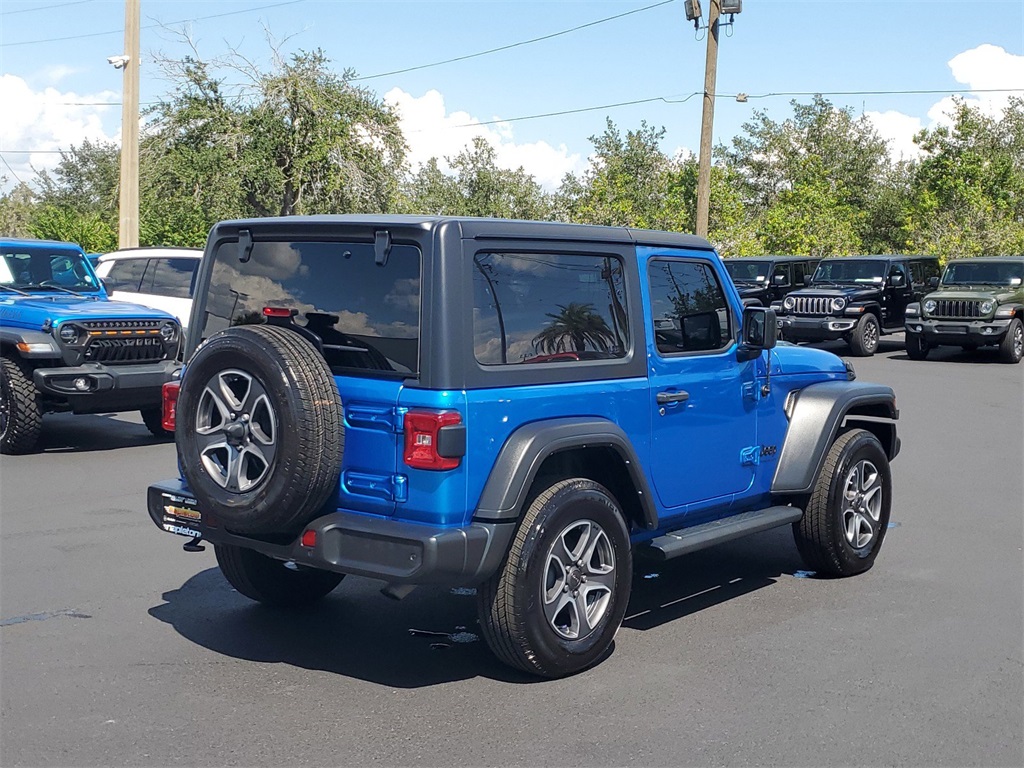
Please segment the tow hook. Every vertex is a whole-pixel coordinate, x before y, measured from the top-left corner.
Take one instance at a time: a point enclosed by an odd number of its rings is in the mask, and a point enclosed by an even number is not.
[[[183,544],[183,550],[187,552],[200,552],[205,551],[205,546],[201,545],[202,535],[197,535],[187,542]]]

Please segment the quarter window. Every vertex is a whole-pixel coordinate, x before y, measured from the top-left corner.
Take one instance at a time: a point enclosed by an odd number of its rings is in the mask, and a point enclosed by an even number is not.
[[[717,276],[707,263],[694,261],[657,259],[650,262],[648,269],[655,339],[658,353],[670,354],[724,349],[732,343],[732,329],[730,311]]]
[[[623,358],[627,353],[630,338],[622,263],[614,256],[556,253],[497,253],[483,252],[473,257],[474,333],[474,351],[477,361],[484,365],[555,363],[569,364],[585,360]]]
[[[138,292],[149,260],[144,258],[130,258],[113,260],[110,270],[104,280],[105,285],[109,291]]]
[[[160,296],[179,298],[188,298],[191,294],[191,288],[195,272],[199,263],[198,259],[178,258],[151,259],[149,271],[146,276],[146,287],[144,292]]]

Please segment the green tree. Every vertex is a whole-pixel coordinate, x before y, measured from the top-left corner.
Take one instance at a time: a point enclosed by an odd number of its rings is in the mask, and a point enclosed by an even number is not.
[[[17,237],[24,237],[30,234],[29,228],[36,203],[36,194],[28,184],[21,182],[10,190],[0,196],[0,236]]]

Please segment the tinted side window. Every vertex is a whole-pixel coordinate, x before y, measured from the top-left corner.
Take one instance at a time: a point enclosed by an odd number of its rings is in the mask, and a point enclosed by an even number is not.
[[[160,296],[180,298],[189,298],[194,273],[199,263],[197,259],[177,258],[155,258],[150,261],[150,268],[146,275],[144,292]]]
[[[545,363],[570,363],[582,360],[622,358],[629,348],[629,332],[622,264],[616,257],[559,253],[477,253],[473,260],[474,326],[474,351],[477,361],[485,365]]]
[[[707,263],[676,260],[659,259],[651,261],[648,268],[654,329],[658,351],[663,354],[724,349],[732,343],[731,316],[721,286],[715,273]]]
[[[120,259],[114,261],[107,276],[104,281],[108,291],[117,291],[138,292],[149,260],[142,258],[136,259]]]
[[[247,263],[239,262],[237,243],[226,243],[217,248],[210,276],[200,339],[204,339],[228,326],[265,323],[264,307],[296,309],[295,322],[320,337],[326,361],[335,373],[405,376],[418,373],[420,313],[420,250],[414,246],[393,244],[386,265],[376,264],[373,243],[317,242],[260,242],[255,243]]]
[[[808,265],[801,262],[793,263],[793,269],[794,273],[793,276],[794,284],[801,287],[803,284],[805,275],[808,274]]]

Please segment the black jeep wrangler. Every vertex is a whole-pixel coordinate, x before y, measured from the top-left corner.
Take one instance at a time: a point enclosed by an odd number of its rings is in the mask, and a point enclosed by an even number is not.
[[[770,306],[773,302],[781,300],[792,291],[805,286],[810,280],[820,259],[815,257],[797,256],[760,256],[756,257],[731,258],[723,259],[725,266],[739,293],[744,305],[759,306]]]
[[[876,255],[826,258],[819,263],[807,288],[792,292],[783,299],[772,304],[778,316],[779,326],[783,338],[792,341],[807,341],[846,340],[854,356],[871,356],[877,349],[881,335],[903,331],[907,305],[920,300],[928,289],[929,281],[939,275],[938,257],[922,256]]]

